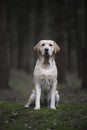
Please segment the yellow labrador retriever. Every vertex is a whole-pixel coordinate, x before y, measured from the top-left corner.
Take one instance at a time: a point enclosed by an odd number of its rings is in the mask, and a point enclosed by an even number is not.
[[[34,49],[37,53],[37,57],[38,56],[34,70],[34,79],[35,89],[31,91],[33,92],[32,93],[26,105],[25,104],[25,108],[28,108],[29,107],[31,103],[35,101],[35,108],[33,109],[40,109],[40,102],[46,100],[49,105],[50,108],[52,109],[56,109],[56,105],[58,105],[59,97],[58,91],[56,90],[57,80],[57,69],[54,58],[55,53],[57,53],[60,49],[60,48],[54,41],[50,40],[42,40],[37,44],[35,45]]]

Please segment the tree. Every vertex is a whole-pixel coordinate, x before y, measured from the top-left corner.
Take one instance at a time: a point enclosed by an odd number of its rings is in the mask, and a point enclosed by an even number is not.
[[[82,52],[82,61],[81,59],[82,63],[82,88],[83,88],[87,89],[87,24],[85,24],[85,42]],[[86,0],[85,1],[85,17],[87,13],[86,3]],[[86,20],[85,23],[87,22],[87,18],[84,20]]]
[[[8,48],[7,35],[7,7],[6,2],[5,4],[1,3],[0,3],[0,88],[8,88],[9,86],[8,85],[9,71],[9,65],[8,60],[9,62],[8,57],[9,59],[8,55],[8,50],[9,52]]]

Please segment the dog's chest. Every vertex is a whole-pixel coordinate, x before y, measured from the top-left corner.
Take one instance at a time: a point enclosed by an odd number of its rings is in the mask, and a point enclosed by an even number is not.
[[[37,64],[35,67],[34,72],[34,77],[41,78],[39,79],[44,78],[52,78],[56,77],[57,79],[57,69],[55,64],[56,63],[52,64],[46,66],[42,64],[40,65]]]
[[[44,67],[44,66],[39,69],[39,74],[42,76],[52,76],[53,72],[53,68],[49,66],[48,67]]]

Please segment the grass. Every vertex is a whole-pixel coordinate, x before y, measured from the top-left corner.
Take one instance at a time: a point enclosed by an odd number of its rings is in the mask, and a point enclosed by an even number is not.
[[[56,109],[58,110],[52,110],[46,107],[41,107],[41,109],[39,110],[34,110],[33,107],[32,107],[28,109],[24,109],[24,105],[26,102],[28,98],[30,93],[31,93],[32,85],[31,83],[32,79],[25,73],[14,70],[15,71],[12,71],[10,80],[9,81],[9,87],[10,85],[12,89],[7,91],[0,91],[0,115],[0,130],[87,130],[87,91],[81,90],[79,86],[80,85],[75,82],[75,79],[74,79],[72,84],[71,81],[69,85],[62,84],[64,85],[58,85],[58,88],[60,96],[59,108]]]
[[[87,128],[87,106],[81,106],[63,105],[61,104],[57,110],[51,110],[48,108],[42,108],[39,110],[33,110],[32,108],[28,109],[24,109],[23,105],[18,104],[14,103],[0,102],[0,130],[34,130],[86,130]]]

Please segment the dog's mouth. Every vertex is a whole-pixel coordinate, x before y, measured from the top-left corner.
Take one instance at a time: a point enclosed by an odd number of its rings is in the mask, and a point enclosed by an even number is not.
[[[46,52],[45,55],[48,56],[49,56],[49,53]]]

